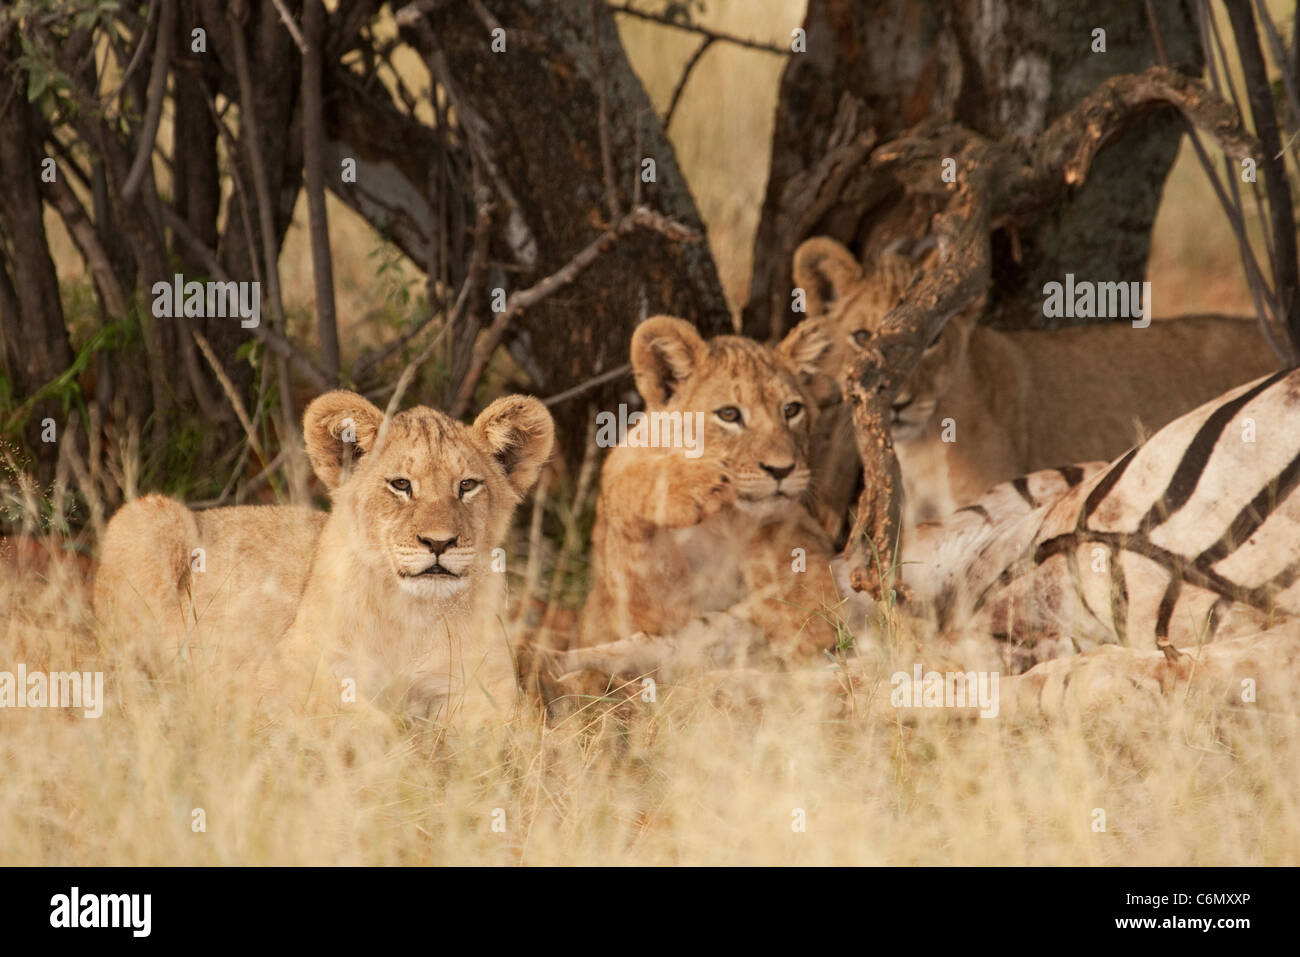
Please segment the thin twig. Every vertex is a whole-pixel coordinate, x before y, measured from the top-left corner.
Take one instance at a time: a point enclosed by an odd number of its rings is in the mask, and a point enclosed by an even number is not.
[[[685,86],[696,65],[711,45],[716,42],[716,38],[706,36],[684,66],[680,77],[672,93],[662,124],[665,131],[669,128]]]
[[[630,211],[614,226],[577,253],[561,268],[528,288],[511,296],[504,310],[495,317],[491,325],[475,344],[469,370],[461,384],[451,408],[451,415],[458,418],[464,415],[479,381],[492,355],[512,321],[523,312],[573,281],[623,236],[643,228],[657,232],[675,241],[696,241],[700,237],[691,230],[642,205]]]
[[[282,0],[271,0],[289,33],[303,56],[307,56],[309,52],[308,44]],[[319,37],[316,37],[312,47],[319,56]],[[304,10],[304,20],[307,18]]]
[[[1224,0],[1235,37],[1256,133],[1263,151],[1257,163],[1264,174],[1264,185],[1275,252],[1273,289],[1279,313],[1283,317],[1293,350],[1300,349],[1300,262],[1297,258],[1296,226],[1271,89],[1255,26],[1250,0]]]
[[[329,380],[310,358],[280,333],[265,324],[260,323],[250,331],[271,350],[294,364],[313,387],[320,391],[326,391],[331,387]],[[208,271],[212,278],[221,282],[231,282],[230,277],[221,266],[214,251],[199,239],[181,216],[166,204],[162,204],[163,217],[177,237],[186,244]]]
[[[323,109],[322,104],[322,61],[321,44],[326,13],[320,0],[305,0],[303,15],[304,27],[311,39],[310,50],[304,46],[302,71],[303,151],[317,317],[317,331],[324,370],[333,382],[338,382],[340,359],[327,209],[325,198]],[[277,0],[277,7],[288,22],[287,14]]]
[[[546,599],[546,606],[533,643],[543,647],[551,647],[549,637],[554,625],[555,618],[564,597],[564,581],[570,556],[580,547],[582,536],[579,520],[586,510],[588,497],[594,484],[598,457],[597,450],[595,417],[589,417],[584,453],[574,493],[567,509],[563,509],[564,535],[559,553],[556,558]]]
[[[264,466],[268,461],[243,402],[239,397],[238,392],[229,378],[208,341],[197,329],[191,328],[190,332],[221,386],[237,418],[244,429],[249,444]]]
[[[1256,312],[1257,319],[1268,343],[1280,360],[1290,363],[1290,347],[1279,339],[1273,328],[1273,295],[1259,265],[1246,233],[1244,221],[1244,210],[1232,160],[1225,157],[1229,195],[1220,179],[1195,127],[1188,124],[1189,140],[1200,164],[1233,231]],[[1213,88],[1218,95],[1222,96],[1215,64],[1215,55],[1205,20],[1214,14],[1203,0],[1198,6],[1198,30]],[[1148,17],[1158,40],[1157,47],[1163,51],[1163,43],[1159,41],[1159,29],[1150,0],[1147,1]]]
[[[175,0],[162,0],[162,4],[155,44],[154,58],[149,83],[146,110],[134,160],[122,187],[121,196],[125,204],[133,202],[140,185],[150,166],[162,113],[171,58],[171,45],[174,33],[177,13]]]
[[[784,56],[792,51],[788,48],[780,45],[761,42],[744,38],[718,30],[676,20],[667,16],[637,9],[625,4],[610,3],[608,8],[614,13],[619,13],[710,38],[714,40],[730,43],[748,49],[752,49]]]
[[[127,312],[127,297],[118,280],[107,253],[92,222],[66,178],[57,177],[49,187],[51,200],[90,271],[107,315],[114,319],[121,319]]]
[[[475,179],[477,186],[475,241],[467,274],[458,293],[457,298],[443,326],[431,342],[404,368],[386,408],[384,420],[385,426],[393,415],[404,393],[413,379],[416,369],[425,363],[445,337],[458,326],[468,304],[470,295],[479,281],[486,262],[490,232],[491,206],[487,190],[476,174]]]
[[[431,301],[427,316],[421,319],[410,329],[382,347],[363,357],[356,363],[351,372],[351,377],[354,382],[359,382],[368,371],[402,349],[444,312],[445,304],[442,300]]]
[[[133,54],[125,68],[116,87],[104,97],[102,102],[106,104],[117,98],[124,89],[141,62],[150,37],[150,27],[155,21],[161,0],[151,0],[149,10],[147,14],[145,28],[141,34]]]
[[[548,407],[553,407],[580,395],[607,382],[614,381],[631,373],[632,368],[630,363],[625,363],[619,366],[600,373],[568,389],[542,400],[544,405]]]
[[[1286,100],[1292,123],[1300,129],[1300,94],[1298,94],[1295,80],[1286,68],[1286,53],[1279,34],[1266,4],[1261,0],[1256,0],[1258,16],[1270,45],[1275,60],[1280,70]],[[1296,137],[1292,136],[1291,143],[1296,142]],[[1299,153],[1296,161],[1300,161]]]
[[[259,139],[252,78],[241,16],[246,10],[241,2],[232,6],[228,12],[240,103],[240,120],[241,142],[245,143],[253,177],[268,295],[274,325],[285,326],[285,317],[279,277],[274,208]],[[277,381],[281,410],[281,441],[285,444],[297,444],[298,429],[285,356],[276,356]],[[299,469],[290,469],[290,479],[294,501],[304,501],[306,496],[306,478]],[[250,248],[250,256],[256,255]]]

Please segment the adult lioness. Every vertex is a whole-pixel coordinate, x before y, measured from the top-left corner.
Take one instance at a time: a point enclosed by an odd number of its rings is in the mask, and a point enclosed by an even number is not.
[[[1093,459],[1112,459],[1176,417],[1235,386],[1278,368],[1280,363],[1253,322],[1216,316],[1158,320],[1141,329],[1124,322],[1073,327],[1049,332],[1001,332],[976,323],[974,315],[955,317],[926,351],[893,406],[892,432],[904,483],[905,526],[939,518],[972,501],[996,483],[1040,469]],[[892,256],[867,275],[843,245],[823,237],[805,241],[794,254],[794,280],[806,291],[810,320],[824,325],[836,339],[843,372],[899,299],[914,271]],[[829,462],[823,485],[829,511],[842,517],[851,504],[857,456],[835,451],[854,448],[847,413],[842,410],[831,418],[817,462]]]
[[[316,474],[332,493],[329,515],[302,508],[236,507],[195,513],[165,496],[149,495],[119,510],[106,530],[95,587],[95,612],[118,637],[147,636],[149,641],[196,654],[218,652],[223,661],[258,669],[267,684],[313,676],[339,701],[333,678],[354,681],[358,698],[445,720],[473,694],[505,709],[514,701],[514,670],[507,641],[492,621],[503,597],[504,577],[491,567],[491,551],[503,542],[515,505],[535,480],[553,445],[553,421],[539,401],[519,395],[498,399],[469,427],[427,407],[408,409],[386,422],[381,411],[355,392],[333,391],[311,402],[304,416],[304,441]],[[273,662],[259,661],[280,638]]]
[[[837,600],[829,571],[830,543],[805,506],[811,475],[808,462],[810,427],[817,412],[803,382],[830,353],[830,341],[813,327],[797,330],[775,350],[739,336],[721,336],[706,342],[690,323],[660,315],[638,325],[631,342],[631,363],[648,414],[697,415],[703,426],[698,458],[689,457],[683,448],[641,448],[623,444],[613,450],[604,465],[593,538],[593,585],[581,618],[581,644],[591,645],[642,632],[658,636],[678,631],[704,613],[724,610],[759,627],[769,650],[782,657],[815,652],[834,643],[834,634],[823,615]]]

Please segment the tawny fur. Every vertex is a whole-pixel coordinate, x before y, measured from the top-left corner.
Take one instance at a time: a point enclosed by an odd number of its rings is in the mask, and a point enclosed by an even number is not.
[[[553,422],[540,401],[516,395],[495,401],[470,427],[424,406],[402,412],[385,423],[381,411],[357,394],[337,390],[314,400],[304,415],[304,438],[314,469],[331,493],[330,513],[290,507],[236,507],[196,513],[163,496],[149,495],[120,509],[107,528],[95,585],[95,609],[112,639],[137,641],[155,668],[179,654],[207,654],[222,667],[245,668],[264,694],[284,704],[314,703],[338,709],[352,682],[357,702],[447,721],[466,709],[508,712],[515,704],[517,683],[509,643],[498,622],[505,579],[492,554],[506,536],[514,507],[535,480],[553,445]]]
[[[772,651],[780,656],[811,654],[834,643],[833,632],[822,616],[837,600],[829,571],[830,543],[809,512],[809,442],[816,409],[806,385],[829,353],[829,342],[811,329],[794,334],[775,350],[741,337],[724,336],[705,342],[690,323],[661,315],[638,326],[631,345],[632,365],[648,412],[703,413],[702,456],[689,459],[682,448],[614,448],[603,467],[593,539],[592,586],[581,619],[581,644],[590,645],[641,634],[672,634],[706,612],[729,612],[758,626]],[[725,422],[726,410],[736,410],[739,422]]]
[[[942,517],[971,502],[995,484],[1036,470],[1089,460],[1114,458],[1173,419],[1235,386],[1277,369],[1280,364],[1255,322],[1212,315],[1153,321],[1144,329],[1122,319],[1052,331],[1002,332],[977,323],[970,314],[951,320],[897,396],[892,431],[903,479],[905,526]],[[805,241],[794,254],[794,280],[807,292],[809,320],[835,339],[839,374],[845,373],[862,346],[903,294],[918,268],[899,256],[889,256],[866,274],[846,247],[822,237]],[[814,458],[828,513],[838,521],[850,507],[859,469],[847,409],[840,405],[826,414]],[[945,420],[951,419],[953,442],[944,441]]]

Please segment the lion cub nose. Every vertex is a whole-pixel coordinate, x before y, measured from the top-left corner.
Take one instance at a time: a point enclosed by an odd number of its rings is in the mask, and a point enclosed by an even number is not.
[[[779,467],[768,465],[764,463],[760,463],[760,467],[771,475],[778,483],[792,472],[794,468],[793,464]]]
[[[418,541],[436,556],[440,556],[445,551],[455,546],[458,539],[454,536],[448,539],[436,540],[422,536],[417,536]]]

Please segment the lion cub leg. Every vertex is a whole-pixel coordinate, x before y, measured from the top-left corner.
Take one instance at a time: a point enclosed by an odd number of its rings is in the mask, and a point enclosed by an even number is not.
[[[784,662],[817,659],[835,648],[839,634],[836,627],[841,602],[831,569],[832,555],[822,532],[809,515],[794,523],[776,524],[760,528],[751,542],[749,554],[743,569],[747,597],[729,611],[732,615],[754,622],[765,634],[771,653]]]

